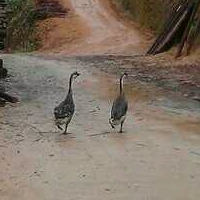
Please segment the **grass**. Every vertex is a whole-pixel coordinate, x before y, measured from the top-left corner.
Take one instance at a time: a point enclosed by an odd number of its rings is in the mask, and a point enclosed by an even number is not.
[[[12,51],[19,51],[23,52],[28,51],[32,51],[36,49],[38,44],[37,37],[36,39],[35,32],[36,19],[35,6],[33,0],[6,0],[8,5],[9,14],[8,15],[8,20],[6,44],[6,48],[11,50]]]
[[[116,2],[122,6],[125,10],[129,12],[134,19],[135,21],[139,22],[142,27],[149,28],[155,32],[155,33],[159,33],[163,26],[166,18],[171,8],[171,5],[176,2],[179,2],[179,0],[111,0],[115,2]]]

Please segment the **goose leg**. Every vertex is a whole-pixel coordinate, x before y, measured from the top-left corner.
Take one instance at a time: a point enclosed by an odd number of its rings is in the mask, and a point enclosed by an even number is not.
[[[63,130],[63,128],[59,125],[56,126],[61,130]]]
[[[64,130],[63,135],[67,135],[68,133],[67,132],[68,124],[66,124],[65,127],[65,132]]]
[[[121,122],[120,131],[119,133],[123,133],[123,126],[124,122],[125,121]]]

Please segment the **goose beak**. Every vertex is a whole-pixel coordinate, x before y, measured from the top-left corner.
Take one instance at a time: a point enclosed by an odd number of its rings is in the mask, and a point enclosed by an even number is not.
[[[126,76],[127,78],[128,74],[127,71],[126,73],[125,71],[124,76]]]
[[[78,73],[77,71],[74,77],[74,79],[75,79],[82,74]]]

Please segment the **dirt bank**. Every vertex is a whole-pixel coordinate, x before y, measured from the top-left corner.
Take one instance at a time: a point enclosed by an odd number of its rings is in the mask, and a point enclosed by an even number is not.
[[[161,29],[162,29],[166,19],[170,14],[172,7],[180,2],[180,0],[111,0],[113,3],[117,5],[117,7],[125,11],[133,20],[137,22],[143,27],[150,29],[156,33],[159,33]]]

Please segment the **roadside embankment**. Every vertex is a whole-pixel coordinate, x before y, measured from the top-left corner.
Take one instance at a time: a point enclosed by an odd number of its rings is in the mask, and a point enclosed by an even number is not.
[[[171,9],[174,4],[179,2],[179,0],[112,0],[113,3],[116,3],[116,5],[121,6],[124,10],[128,12],[133,19],[137,21],[142,27],[148,28],[152,30],[156,33],[159,33],[164,24],[165,20],[169,14]]]

